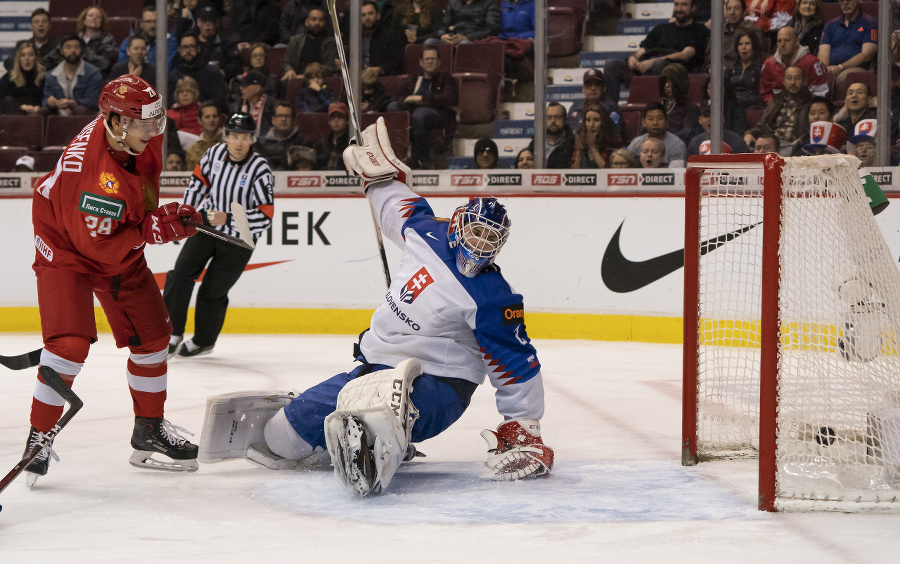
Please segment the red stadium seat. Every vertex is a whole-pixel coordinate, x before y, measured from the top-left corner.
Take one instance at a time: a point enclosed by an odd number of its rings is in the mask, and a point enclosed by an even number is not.
[[[76,33],[77,25],[77,19],[72,17],[58,18],[54,17],[52,20],[52,32],[54,37],[62,37]]]
[[[51,115],[47,117],[46,132],[43,145],[45,149],[63,149],[85,126],[96,118],[96,114],[89,115],[77,115],[69,116]]]
[[[548,55],[552,57],[563,57],[573,55],[581,52],[586,31],[586,13],[577,8],[549,6],[547,10],[548,14]]]
[[[395,76],[383,76],[379,77],[379,81],[391,97],[395,100],[401,100],[405,95],[405,85],[408,75],[399,75]]]
[[[747,130],[751,129],[758,124],[761,118],[765,111],[765,107],[753,107],[745,109],[745,126]]]
[[[15,168],[15,162],[22,156],[27,153],[22,149],[8,149],[0,147],[0,172],[6,173],[7,172],[13,172]]]
[[[633,76],[628,95],[627,102],[623,107],[623,111],[634,110],[640,112],[647,104],[659,101],[659,76],[653,76],[641,75],[643,76]]]
[[[0,115],[0,147],[4,148],[27,149],[38,149],[42,146],[44,119],[39,115]]]
[[[268,63],[268,69],[270,73],[280,78],[283,74],[283,63],[286,51],[286,46],[281,46],[279,47],[270,47],[267,49]]]
[[[409,137],[409,113],[405,111],[400,112],[368,113],[361,114],[361,125],[363,129],[374,123],[380,117],[384,118],[392,148],[396,156],[402,160],[406,160],[408,157],[410,144]]]
[[[422,75],[422,69],[420,65],[421,53],[423,49],[423,45],[419,44],[409,44],[405,47],[404,56],[404,70],[405,74]],[[453,66],[453,46],[449,44],[442,44],[438,46],[438,51],[441,61],[439,71],[447,73],[452,72]]]
[[[706,82],[709,78],[709,74],[689,74],[689,82],[688,97],[692,102],[699,103],[704,100],[706,94],[704,90]]]
[[[137,18],[116,18],[109,18],[108,20],[110,31],[114,38],[118,47],[125,39],[129,37],[136,26]]]
[[[641,128],[641,115],[640,111],[634,111],[628,110],[623,112],[623,118],[625,121],[625,133],[626,139],[623,141],[628,142],[639,135]]]
[[[307,136],[312,142],[316,143],[324,139],[331,131],[329,126],[327,113],[321,112],[303,112],[296,114],[295,123],[303,134]]]
[[[842,87],[838,89],[835,89],[833,98],[842,102],[845,100],[847,90],[850,85],[856,83],[862,83],[867,84],[870,88],[873,96],[877,95],[877,76],[875,72],[869,71],[864,71],[862,72],[856,72],[848,73],[847,78]]]
[[[284,100],[292,104],[293,105],[297,94],[302,88],[305,83],[305,79],[301,76],[299,76],[294,78],[287,80],[284,88],[285,92],[284,96]]]
[[[492,73],[503,77],[505,60],[503,43],[489,43],[483,44],[471,43],[457,45],[455,51],[453,62],[453,73],[470,72]]]
[[[77,18],[83,10],[87,7],[95,5],[94,0],[49,0],[47,10],[50,15],[52,24],[55,23],[56,18],[62,17],[69,18]],[[52,29],[51,34],[54,38],[57,36],[56,31]]]
[[[54,170],[62,154],[63,150],[45,150],[41,151],[33,151],[28,153],[29,156],[33,157],[35,161],[34,168],[35,172],[48,172]]]
[[[457,80],[459,93],[458,102],[459,114],[459,124],[471,124],[492,122],[495,118],[498,105],[498,99],[499,81],[493,80],[485,73],[454,73],[453,77]]]

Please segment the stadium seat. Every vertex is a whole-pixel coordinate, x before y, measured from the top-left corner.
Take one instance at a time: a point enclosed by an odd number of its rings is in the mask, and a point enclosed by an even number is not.
[[[136,25],[137,19],[135,18],[118,18],[109,18],[108,20],[110,31],[116,41],[116,45],[120,45],[124,40],[130,36]],[[56,29],[56,23],[54,20],[54,29]]]
[[[305,83],[305,79],[301,76],[300,76],[287,80],[284,89],[284,100],[292,104],[293,105],[297,94],[301,89]]]
[[[43,132],[44,118],[39,115],[0,115],[0,147],[4,148],[25,149],[40,149],[43,139]]]
[[[823,13],[826,22],[842,15],[839,2],[831,2],[827,3],[823,3]],[[860,8],[863,13],[876,18],[878,17],[878,1],[864,1],[860,3]]]
[[[344,85],[342,77],[340,73],[333,76],[325,78],[325,83],[328,89],[332,89],[336,94],[338,100],[344,95]]]
[[[862,83],[867,84],[870,88],[873,96],[877,95],[877,76],[875,72],[869,71],[865,71],[861,72],[856,72],[848,73],[846,81],[841,88],[835,88],[833,99],[837,100],[844,101],[848,87],[852,84],[857,83]]]
[[[640,111],[627,110],[629,111],[623,111],[623,117],[625,121],[625,134],[626,138],[625,141],[628,142],[639,135],[641,128],[641,115]]]
[[[283,63],[287,46],[280,46],[278,47],[270,47],[267,49],[268,63],[268,68],[269,72],[280,78],[283,74]]]
[[[331,131],[329,126],[327,113],[321,112],[299,112],[295,119],[295,123],[303,134],[307,136],[314,144],[324,139]]]
[[[591,10],[591,0],[547,0],[547,7],[565,7],[570,8],[585,15]]]
[[[409,155],[410,139],[409,141],[410,120],[409,113],[405,111],[399,112],[389,112],[379,113],[375,112],[362,114],[360,124],[363,129],[374,123],[380,117],[384,118],[392,148],[396,156],[402,160],[406,160]]]
[[[699,103],[705,99],[706,95],[704,89],[706,82],[709,78],[708,74],[697,73],[699,74],[689,74],[689,82],[688,97],[692,102]]]
[[[97,5],[103,8],[108,17],[125,18],[137,19],[141,17],[141,10],[146,1],[142,0],[98,0]]]
[[[35,159],[34,169],[37,172],[48,172],[54,170],[62,154],[63,150],[45,150],[41,151],[33,151],[26,153],[30,156]]]
[[[765,111],[765,107],[751,107],[745,109],[745,126],[747,130],[751,129],[758,124],[761,118]]]
[[[499,81],[493,80],[485,73],[466,73],[454,73],[453,77],[457,80],[459,94],[458,99],[458,121],[462,124],[488,123],[495,119],[498,102]]]
[[[13,172],[15,167],[15,162],[22,156],[27,153],[21,149],[8,149],[0,147],[0,172],[6,173],[7,172]]]
[[[51,14],[52,22],[55,25],[56,18],[64,17],[65,18],[77,18],[84,8],[97,4],[92,0],[49,0],[47,10]],[[56,37],[56,33],[54,29],[51,36]],[[29,12],[23,12],[26,14]]]
[[[54,17],[52,21],[52,29],[54,36],[62,37],[76,33],[77,25],[77,19],[72,17],[58,18]]]
[[[96,118],[96,114],[88,115],[75,115],[69,116],[51,115],[47,117],[46,132],[43,145],[45,150],[59,150],[65,148],[69,143],[85,126]]]
[[[640,112],[647,104],[659,101],[659,76],[651,76],[643,75],[633,77],[628,93],[627,103],[622,107],[623,111],[634,110]]]
[[[547,10],[548,14],[548,35],[547,39],[548,47],[548,55],[552,57],[563,57],[576,54],[582,51],[586,27],[586,13],[577,8],[558,6],[549,6]]]
[[[408,78],[408,75],[399,75],[395,76],[383,76],[379,77],[379,81],[391,97],[393,100],[401,100],[406,95],[405,88],[405,83]]]
[[[424,46],[420,44],[409,44],[405,46],[404,57],[404,70],[405,74],[422,75],[422,69],[420,65],[421,53]],[[453,66],[453,46],[449,44],[442,44],[438,46],[438,50],[441,61],[439,71],[447,73],[452,72]]]
[[[472,43],[456,45],[453,61],[453,73],[467,72],[472,73],[476,72],[496,74],[503,77],[505,60],[503,43],[489,43],[481,44]]]

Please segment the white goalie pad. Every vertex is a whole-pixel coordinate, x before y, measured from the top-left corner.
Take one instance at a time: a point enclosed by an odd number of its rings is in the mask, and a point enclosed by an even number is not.
[[[337,410],[325,419],[326,442],[336,477],[346,490],[359,497],[384,491],[407,454],[412,428],[418,417],[418,412],[410,400],[413,380],[423,373],[418,359],[407,359],[393,369],[378,371],[356,379],[347,384],[337,397]]]
[[[210,463],[236,459],[247,458],[249,447],[254,444],[265,443],[264,430],[266,422],[297,396],[294,392],[276,392],[246,391],[219,395],[208,398],[204,422],[199,443],[199,460],[204,463]]]

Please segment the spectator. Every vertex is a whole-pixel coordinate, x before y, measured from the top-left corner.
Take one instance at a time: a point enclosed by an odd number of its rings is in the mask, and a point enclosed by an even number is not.
[[[627,148],[620,148],[613,151],[610,155],[610,168],[614,168],[618,169],[625,168],[640,168],[639,164],[632,153]]]
[[[860,161],[860,166],[865,168],[877,166],[877,155],[875,146],[877,131],[877,120],[861,120],[856,125],[854,131],[854,136],[849,139],[849,143],[855,145],[853,153]]]
[[[394,9],[391,20],[391,27],[405,34],[406,42],[410,44],[420,44],[430,39],[437,39],[443,15],[441,9],[434,0],[406,0]]]
[[[432,38],[425,41],[425,45],[436,45],[442,43],[457,45],[461,43],[469,43],[491,36],[496,36],[500,29],[501,18],[499,4],[494,0],[450,0],[445,11],[441,26],[437,33],[439,38]]]
[[[711,121],[711,109],[708,102],[703,108],[698,119],[698,124],[702,127],[703,132],[696,135],[691,139],[688,145],[688,155],[694,155],[701,154],[700,149],[702,143],[706,141],[710,140]],[[723,143],[730,147],[728,152],[745,153],[750,153],[750,149],[739,134],[729,129],[725,128],[723,131]]]
[[[140,35],[133,35],[125,40],[126,50],[128,57],[127,61],[114,64],[111,70],[108,79],[112,80],[126,74],[132,74],[140,77],[146,81],[155,89],[156,70],[155,66],[146,60],[148,49],[146,39]]]
[[[667,130],[667,119],[666,108],[660,102],[647,104],[642,113],[642,124],[645,132],[633,139],[627,148],[635,158],[639,156],[643,142],[650,137],[659,139],[667,146],[664,155],[666,164],[669,168],[681,168],[685,166],[687,151],[686,144],[677,136]]]
[[[807,123],[811,124],[818,122],[833,122],[835,111],[834,103],[828,98],[817,96],[812,98],[809,106]],[[802,136],[794,142],[794,147],[791,156],[802,156],[807,154],[804,150],[804,145],[811,143],[808,129]]]
[[[219,104],[221,110],[227,103],[228,90],[222,74],[216,69],[200,60],[199,55],[199,42],[195,33],[187,33],[180,40],[178,48],[179,53],[178,58],[168,74],[169,90],[169,100],[173,99],[175,85],[179,79],[185,76],[190,76],[198,83],[200,90],[200,100],[212,100]]]
[[[846,142],[846,130],[838,124],[830,122],[815,122],[810,125],[809,134],[811,143],[803,146],[804,152],[811,155],[832,154],[837,154],[842,153],[842,149]]]
[[[264,76],[257,71],[250,71],[238,79],[241,96],[241,100],[233,105],[230,109],[232,114],[239,113],[245,113],[251,115],[256,125],[255,137],[258,139],[266,135],[272,124],[272,118],[277,100],[265,93],[263,86]]]
[[[328,112],[328,123],[331,130],[325,139],[316,144],[317,170],[347,170],[343,160],[343,152],[349,144],[349,110],[346,104],[339,102],[331,103]]]
[[[666,109],[667,120],[666,118],[667,130],[678,136],[685,144],[690,141],[701,110],[698,105],[688,98],[689,78],[684,66],[678,63],[669,65],[663,69],[658,81],[658,85],[660,101]]]
[[[283,6],[281,17],[279,21],[279,43],[287,45],[292,37],[303,29],[310,9],[314,8],[326,9],[325,3],[321,0],[290,0]]]
[[[217,144],[223,142],[221,116],[218,107],[214,102],[208,101],[199,104],[198,117],[202,130],[200,134],[199,140],[189,147],[186,153],[186,170],[193,171],[203,155],[208,149]]]
[[[46,9],[42,8],[38,8],[31,12],[30,21],[30,25],[32,33],[32,37],[17,41],[14,48],[11,53],[4,62],[4,66],[7,71],[11,70],[14,61],[13,56],[18,48],[23,43],[28,42],[33,44],[42,62],[44,68],[50,69],[55,67],[60,61],[59,55],[56,42],[49,37],[51,26],[50,15]]]
[[[666,147],[662,140],[654,137],[649,137],[640,144],[639,161],[642,167],[646,169],[666,168],[667,165],[665,161]]]
[[[504,71],[507,78],[524,81],[533,79],[533,55],[535,31],[535,5],[534,0],[501,0],[501,26],[496,40],[503,41],[505,46],[505,56]]]
[[[129,60],[127,52],[130,37],[137,36],[141,36],[145,39],[147,47],[146,59],[156,65],[156,51],[157,13],[154,5],[142,7],[141,16],[139,22],[139,28],[128,38],[124,40],[119,49],[118,62],[126,62]],[[166,55],[167,65],[171,66],[176,53],[178,50],[178,38],[173,34],[166,34]]]
[[[382,24],[375,0],[364,0],[361,5],[360,19],[361,23],[361,68],[378,68],[381,75],[395,75],[401,72],[404,61],[404,48],[406,43],[404,37],[391,27]]]
[[[243,67],[241,73],[237,76],[241,76],[252,70],[258,71],[264,78],[264,90],[268,96],[276,97],[281,87],[280,76],[273,75],[269,70],[268,63],[268,54],[267,45],[260,43],[256,43],[251,45],[247,54],[247,65]],[[229,97],[232,102],[236,102],[240,99],[239,80],[231,80],[230,85]]]
[[[199,58],[201,62],[211,65],[219,70],[226,81],[230,81],[241,72],[241,56],[236,43],[228,40],[219,33],[220,20],[218,12],[211,6],[204,6],[197,12],[196,32],[199,48]],[[186,31],[179,39],[187,33]]]
[[[546,125],[544,153],[545,157],[545,169],[567,169],[571,167],[575,149],[575,136],[567,122],[567,113],[565,107],[557,102],[551,102],[546,108]],[[534,137],[527,148],[534,153]]]
[[[35,162],[34,157],[28,155],[24,155],[19,157],[15,163],[14,172],[22,173],[35,172],[34,165],[35,167]]]
[[[327,112],[331,103],[338,101],[335,92],[327,87],[324,81],[324,73],[322,65],[318,63],[310,63],[304,71],[304,85],[297,93],[293,103],[295,108],[302,112]]]
[[[312,148],[304,146],[290,146],[287,151],[288,166],[291,171],[311,171],[315,169],[316,161],[316,151]]]
[[[278,43],[280,38],[279,21],[281,14],[281,8],[278,0],[233,0],[231,11],[229,15],[229,34],[241,39],[237,46],[241,50],[249,48],[250,44],[259,42],[274,45]]]
[[[750,0],[747,11],[746,19],[755,23],[765,32],[769,32],[774,33],[786,26],[790,23],[791,17],[795,4],[795,0]]]
[[[198,84],[193,78],[186,76],[181,78],[175,86],[174,97],[175,101],[167,112],[168,117],[172,119],[177,129],[199,136],[202,132],[202,127],[199,121],[199,109],[198,105],[200,93]]]
[[[576,169],[593,169],[606,168],[615,135],[612,122],[603,106],[589,106],[584,111],[584,117],[579,129],[575,136],[575,142],[573,160],[571,168]]]
[[[181,172],[186,170],[185,159],[184,153],[172,151],[166,154],[165,171],[170,172]]]
[[[835,115],[835,122],[842,126],[847,131],[853,131],[857,123],[864,119],[876,119],[877,107],[877,99],[872,94],[870,87],[864,83],[853,83],[847,89],[843,108]]]
[[[113,64],[117,59],[117,52],[114,39],[109,30],[106,12],[98,6],[90,6],[82,10],[76,21],[76,27],[77,33],[85,43],[84,60],[92,64],[100,70],[103,76],[107,76]]]
[[[730,84],[735,95],[735,102],[743,109],[763,105],[760,89],[760,82],[763,56],[760,50],[760,45],[753,33],[740,32],[736,34],[734,47],[737,60],[734,64],[726,68],[724,75],[726,84]]]
[[[11,70],[0,79],[0,113],[4,114],[33,115],[40,111],[42,102],[46,71],[39,57],[33,43],[25,41],[19,44],[13,56],[13,65]]]
[[[290,170],[288,152],[291,147],[298,146],[312,147],[312,142],[299,129],[295,124],[296,111],[293,105],[284,101],[279,101],[275,103],[271,119],[271,127],[264,137],[259,138],[260,152],[268,161],[272,170]]]
[[[569,109],[568,118],[569,127],[574,131],[578,129],[582,121],[585,107],[599,105],[605,108],[613,124],[615,134],[617,138],[614,142],[621,143],[625,137],[624,120],[619,109],[617,101],[614,103],[606,99],[605,82],[603,72],[595,67],[584,72],[582,90],[584,98],[575,100]]]
[[[783,81],[784,88],[772,98],[760,120],[763,125],[774,132],[779,138],[781,143],[779,151],[783,156],[790,156],[793,149],[793,143],[801,137],[808,127],[807,118],[812,97],[809,91],[805,86],[803,70],[796,66],[792,66],[785,69]]]
[[[410,114],[410,137],[411,153],[410,168],[419,169],[431,164],[429,137],[432,131],[439,128],[446,131],[456,125],[456,114],[455,107],[458,101],[458,86],[451,74],[440,72],[440,56],[436,46],[425,46],[422,51],[419,63],[424,73],[420,76],[410,75],[404,85],[405,96],[402,101],[391,102],[388,106],[388,111],[399,111],[408,110]]]
[[[835,85],[839,90],[845,83],[848,73],[869,70],[877,54],[877,19],[861,12],[859,5],[861,0],[841,0],[840,7],[842,15],[826,23],[824,29],[818,54],[820,60],[836,78]]]
[[[762,130],[755,140],[754,149],[754,153],[760,154],[769,153],[779,153],[780,141],[776,134],[766,130]]]
[[[535,157],[532,151],[527,148],[520,150],[517,155],[516,160],[516,169],[534,169],[535,163]]]
[[[811,54],[818,55],[819,46],[825,22],[822,0],[800,0],[796,5],[792,18],[791,25],[797,33],[798,41],[802,46],[806,46]]]
[[[199,0],[181,0],[181,8],[176,10],[176,15],[169,14],[174,20],[174,26],[173,28],[176,40],[180,39],[185,33],[197,31],[197,23],[200,10],[208,7],[216,10],[211,6],[205,6],[199,9]]]
[[[291,38],[286,51],[283,66],[284,73],[281,80],[287,80],[297,77],[299,71],[305,69],[307,65],[314,62],[322,65],[325,70],[326,76],[331,76],[339,66],[337,46],[333,34],[327,32],[326,27],[325,10],[318,8],[311,8],[305,22],[305,28],[301,30]]]
[[[498,168],[499,152],[498,148],[495,142],[489,138],[481,138],[476,143],[474,147],[474,162],[473,169],[494,169]]]
[[[723,112],[724,128],[735,133],[740,133],[746,130],[746,117],[744,108],[737,101],[736,96],[730,83],[725,81],[723,91],[723,100],[719,102],[723,107]],[[699,106],[701,110],[711,104],[711,77],[706,77],[703,89],[704,99]],[[702,130],[695,127],[693,131],[694,135],[700,133]]]
[[[98,112],[98,100],[104,81],[100,70],[82,59],[84,43],[80,37],[74,34],[61,39],[59,51],[64,60],[46,75],[42,105],[46,112],[62,115],[78,115]]]
[[[804,80],[813,95],[825,96],[829,93],[828,73],[824,64],[813,55],[808,52],[808,48],[799,44],[796,30],[788,25],[777,32],[777,52],[772,56],[766,59],[761,73],[760,92],[764,102],[768,104],[774,95],[781,91],[785,69],[790,66],[795,66],[801,69],[804,76]]]
[[[378,68],[371,67],[366,69],[361,73],[360,80],[361,86],[360,111],[365,113],[372,112],[384,112],[392,100],[390,95],[382,84],[378,81]]]
[[[735,48],[735,41],[739,34],[749,34],[756,40],[757,52],[762,41],[762,33],[759,27],[752,22],[745,19],[746,13],[746,0],[727,0],[724,4],[724,18],[723,41],[722,46],[724,61],[726,68],[739,61],[739,57]],[[703,73],[709,73],[711,62],[711,41],[708,41],[706,46],[703,69]]]
[[[710,33],[705,24],[693,21],[694,0],[673,0],[673,21],[655,26],[641,43],[639,49],[624,62],[620,60],[611,60],[607,61],[604,71],[608,99],[614,103],[618,103],[622,83],[630,88],[632,75],[659,75],[666,66],[676,62],[684,65],[689,72],[699,72],[703,62],[703,56]]]

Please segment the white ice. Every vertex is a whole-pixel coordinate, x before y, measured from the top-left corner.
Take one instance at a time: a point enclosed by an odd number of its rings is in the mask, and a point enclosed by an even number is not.
[[[428,457],[402,467],[385,495],[359,500],[348,498],[329,471],[272,472],[242,461],[203,465],[195,474],[173,474],[136,469],[128,465],[133,414],[124,374],[126,353],[115,348],[110,335],[102,333],[74,387],[85,405],[53,445],[62,459],[30,490],[22,476],[0,495],[0,562],[273,562],[280,558],[304,562],[515,562],[757,562],[895,562],[900,544],[900,514],[768,513],[756,511],[756,461],[706,463],[693,468],[680,466],[681,347],[672,345],[536,340],[544,372],[547,412],[542,424],[544,440],[556,450],[556,465],[550,478],[518,483],[489,483],[478,479],[486,448],[478,432],[499,422],[489,385],[480,387],[463,418],[441,436],[417,445]],[[224,334],[211,356],[170,362],[166,418],[197,433],[201,429],[206,397],[241,390],[300,390],[352,366],[350,336],[259,336]],[[36,371],[0,371],[0,474],[13,467],[23,450]],[[0,353],[10,355],[40,347],[38,334],[4,334],[0,339]]]

